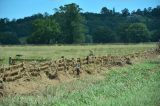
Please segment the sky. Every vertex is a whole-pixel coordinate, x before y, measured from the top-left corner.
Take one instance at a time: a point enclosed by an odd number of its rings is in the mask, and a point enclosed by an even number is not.
[[[127,8],[131,11],[139,8],[142,9],[150,7],[155,7],[158,5],[160,5],[160,0],[0,0],[0,18],[4,18],[15,19],[23,18],[27,16],[31,16],[31,15],[39,13],[43,13],[48,12],[46,13],[53,14],[54,12],[53,8],[57,8],[60,6],[71,3],[75,3],[79,5],[83,10],[82,12],[90,12],[99,13],[102,7],[104,7],[104,6],[110,9],[115,8],[116,11],[121,12],[122,9]]]

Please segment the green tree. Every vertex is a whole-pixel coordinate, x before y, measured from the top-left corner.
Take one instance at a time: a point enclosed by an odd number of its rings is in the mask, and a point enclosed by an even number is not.
[[[143,15],[143,11],[140,10],[142,9],[137,9],[136,14],[139,15]]]
[[[113,33],[110,28],[101,26],[99,27],[98,27],[93,36],[93,41],[96,43],[106,43],[113,42],[115,39],[115,37]]]
[[[85,38],[86,36],[85,41],[86,39],[85,43],[93,43],[93,37],[90,35],[86,35]]]
[[[60,36],[58,36],[60,32],[60,28],[58,24],[59,23],[54,22],[56,21],[50,18],[45,18],[47,19],[38,19],[33,22],[34,30],[34,31],[30,37],[28,37],[27,41],[28,43],[37,44],[44,44],[57,43],[58,41],[58,37]]]
[[[157,30],[153,32],[152,37],[152,41],[156,42],[160,40],[160,29],[157,29]]]
[[[54,15],[50,15],[46,13],[42,14],[40,13],[27,17],[23,19],[16,19],[10,20],[6,18],[0,19],[0,33],[6,33],[15,34],[20,40],[25,42],[26,38],[28,38],[29,43],[45,44],[52,43],[80,43],[85,41],[86,42],[92,42],[93,38],[95,42],[99,41],[94,38],[100,39],[97,35],[102,36],[97,33],[98,31],[97,29],[99,26],[104,27],[108,27],[111,31],[114,38],[115,39],[111,42],[136,42],[136,38],[139,39],[142,39],[140,38],[135,37],[132,41],[130,36],[128,36],[129,32],[127,32],[129,26],[133,24],[134,23],[144,23],[147,27],[150,32],[152,32],[150,38],[143,38],[146,42],[146,39],[152,39],[152,41],[156,41],[159,39],[160,21],[159,22],[160,16],[160,6],[159,6],[152,8],[151,7],[134,11],[130,14],[127,8],[122,11],[122,13],[118,12],[115,12],[115,9],[111,10],[105,7],[101,8],[101,13],[90,13],[92,12],[81,13],[81,10],[78,5],[74,4],[69,4],[61,7],[57,9]],[[55,24],[57,24],[57,29],[60,29],[60,34],[58,31],[55,35],[56,30],[52,31],[45,29],[50,25],[46,23],[52,23],[47,21],[47,18],[50,18],[51,20],[52,21],[56,20],[56,22],[52,22]],[[42,23],[41,31],[37,32],[39,26],[32,24],[37,19],[44,20],[46,21]],[[137,41],[137,42],[141,42],[144,40],[139,40],[141,41]],[[6,42],[8,42],[9,39],[6,39]],[[116,35],[114,34],[116,31]],[[103,42],[102,40],[99,42]],[[101,31],[104,32],[106,31]],[[140,32],[135,32],[138,33]]]
[[[59,9],[56,9],[57,12],[56,12],[55,16],[59,16],[57,17],[60,18],[58,22],[60,22],[63,30],[62,30],[64,35],[63,35],[65,39],[65,42],[68,43],[72,44],[73,43],[80,43],[85,42],[85,35],[86,29],[84,25],[85,21],[84,17],[81,16],[80,11],[82,10],[79,6],[74,3],[66,5],[63,6],[60,6]]]
[[[101,10],[101,14],[103,14],[109,16],[113,15],[114,14],[112,10],[108,9],[107,7],[103,7]]]
[[[0,44],[19,44],[20,43],[18,38],[15,34],[11,33],[5,33],[7,32],[3,33],[0,33]]]
[[[129,26],[129,24],[127,23],[123,23],[119,25],[116,31],[117,31],[117,34],[119,38],[118,37],[119,41],[118,39],[119,42],[128,43],[129,41],[129,36],[127,36],[127,30]]]
[[[157,6],[157,7],[153,9],[151,13],[153,17],[154,16],[158,18],[160,18],[160,5]]]
[[[128,28],[126,32],[128,37],[129,42],[136,42],[134,43],[145,42],[150,41],[150,33],[146,25],[142,23],[134,23],[132,24],[128,27]]]
[[[129,10],[126,8],[121,11],[122,12],[122,16],[126,16],[125,17],[130,15]]]

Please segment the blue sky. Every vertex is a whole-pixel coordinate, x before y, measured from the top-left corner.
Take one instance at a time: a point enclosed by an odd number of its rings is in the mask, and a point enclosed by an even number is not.
[[[49,14],[53,14],[54,13],[53,9],[56,8],[60,7],[59,6],[71,3],[75,3],[79,5],[84,10],[81,12],[95,12],[99,13],[102,7],[106,6],[107,8],[112,9],[113,7],[117,10],[115,11],[120,11],[125,8],[128,8],[130,11],[135,10],[138,8],[142,9],[145,8],[151,7],[155,7],[158,5],[160,5],[160,0],[0,0],[0,18],[7,18],[11,19],[16,18],[14,19],[22,18],[26,16],[30,16],[37,13],[41,13],[48,12]]]

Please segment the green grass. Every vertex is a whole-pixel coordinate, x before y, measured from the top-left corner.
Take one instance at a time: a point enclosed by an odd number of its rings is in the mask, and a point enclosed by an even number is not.
[[[0,105],[5,106],[159,106],[160,104],[160,60],[156,59],[158,60],[150,60],[130,66],[119,68],[115,68],[108,71],[106,69],[106,73],[101,80],[97,78],[99,77],[91,76],[87,78],[77,80],[67,83],[56,86],[57,87],[50,86],[40,94],[35,96],[27,96],[17,95],[13,97],[8,97],[4,99],[4,100],[0,102]]]
[[[67,58],[80,57],[84,57],[88,55],[89,54],[89,50],[93,50],[95,55],[97,56],[108,55],[108,54],[115,55],[126,55],[126,54],[138,52],[150,49],[155,47],[155,44],[140,44],[120,45],[111,45],[107,44],[109,45],[88,45],[82,46],[78,45],[58,46],[21,46],[0,46],[0,59],[4,59],[4,61],[0,63],[7,64],[8,62],[8,60],[10,56],[15,58],[16,54],[22,54],[24,58],[28,58],[35,59],[43,58],[56,59],[62,57],[60,56],[64,56]]]

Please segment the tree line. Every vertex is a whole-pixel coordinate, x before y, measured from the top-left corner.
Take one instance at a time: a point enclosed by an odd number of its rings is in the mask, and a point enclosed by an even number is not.
[[[154,8],[148,7],[150,8],[144,8],[143,10],[139,9],[135,11],[130,12],[127,8],[124,9],[120,12],[116,12],[114,8],[111,10],[106,7],[102,7],[99,13],[93,13],[89,12],[83,13],[81,11],[82,9],[77,4],[73,3],[69,4],[55,8],[55,12],[52,16],[47,13],[41,14],[36,14],[29,17],[26,17],[22,19],[17,19],[10,20],[6,18],[0,19],[0,44],[69,44],[92,43],[129,43],[152,42],[157,42],[160,38],[160,5]]]

